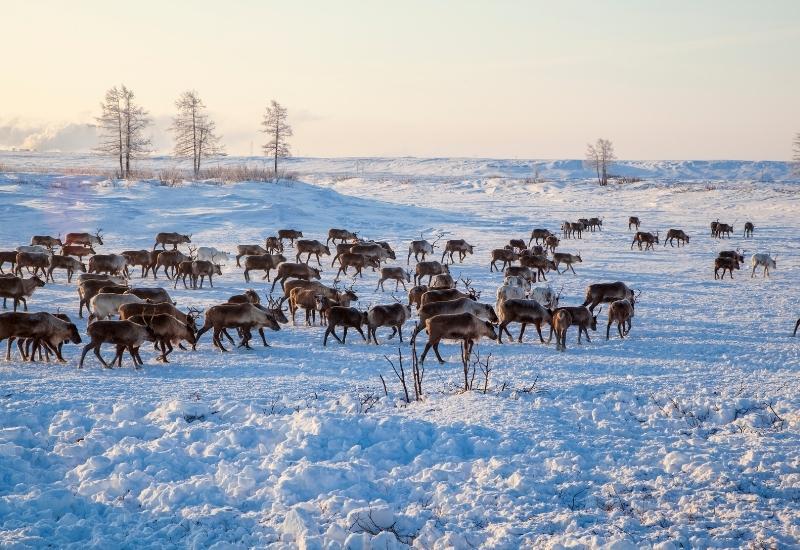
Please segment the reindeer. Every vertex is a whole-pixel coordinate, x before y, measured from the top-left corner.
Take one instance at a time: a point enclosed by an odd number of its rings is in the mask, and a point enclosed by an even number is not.
[[[529,268],[534,277],[532,282],[536,282],[538,276],[541,280],[546,281],[545,273],[553,269],[557,269],[557,264],[547,258],[543,255],[527,255],[521,257],[520,262],[522,267]]]
[[[349,251],[351,253],[360,254],[377,259],[379,262],[388,259],[396,260],[396,256],[394,252],[388,244],[384,242],[365,242],[352,245]]]
[[[751,221],[746,221],[744,225],[743,237],[747,238],[753,236],[754,229],[754,225]]]
[[[16,259],[18,253],[15,249],[14,251],[0,251],[0,273],[5,273],[2,269],[2,265],[6,263],[11,263],[12,269],[12,273],[15,271]]]
[[[426,305],[431,303],[447,301],[463,298],[468,298],[474,301],[477,301],[480,294],[470,287],[467,293],[455,289],[429,290],[423,294],[420,300],[420,309]]]
[[[421,306],[421,301],[422,297],[428,290],[428,286],[424,285],[413,286],[408,292],[408,306],[414,305],[417,311]]]
[[[297,241],[296,252],[296,257],[295,261],[299,263],[301,261],[300,257],[304,253],[308,254],[305,263],[308,264],[310,260],[311,254],[315,255],[319,265],[321,268],[320,254],[331,256],[331,252],[328,246],[321,243],[320,241],[316,240],[301,239]]]
[[[539,244],[541,240],[541,242],[545,242],[547,238],[553,235],[549,230],[540,228],[536,228],[532,230],[530,238],[528,242],[528,247],[530,247],[531,243]]]
[[[445,264],[435,261],[421,261],[415,266],[414,284],[416,285],[421,284],[423,276],[429,276],[428,284],[430,285],[432,277],[435,275],[446,274],[450,274],[449,267]]]
[[[601,303],[610,303],[617,300],[634,297],[634,292],[624,283],[619,281],[611,283],[598,283],[589,285],[586,290],[586,298],[581,306],[588,306],[589,311],[593,312],[594,308]]]
[[[76,325],[45,312],[30,313],[12,312],[0,314],[0,341],[8,338],[6,360],[11,360],[11,347],[13,340],[18,339],[18,346],[23,359],[32,359],[36,349],[43,345],[48,353],[52,351],[60,362],[66,362],[61,353],[62,345],[65,342],[82,343]],[[24,351],[23,344],[27,346],[32,344],[33,352],[30,356]]]
[[[459,262],[463,262],[467,254],[473,254],[474,250],[473,245],[468,244],[464,239],[452,239],[447,241],[442,256],[441,261],[443,264],[445,256],[449,253],[450,263],[454,263],[453,253],[458,252],[459,256]]]
[[[566,338],[568,329],[573,323],[572,315],[570,311],[566,309],[559,309],[552,313],[551,330],[551,336],[554,331],[556,335],[556,350],[565,351],[566,349]]]
[[[528,247],[523,239],[509,239],[509,245],[513,251],[518,252],[516,253],[521,253],[528,248]]]
[[[726,237],[730,238],[733,231],[733,225],[722,223],[717,223],[716,230],[716,237],[720,239]]]
[[[550,285],[546,286],[533,287],[530,293],[530,298],[550,309],[556,309],[559,303],[561,294],[565,285],[562,285],[561,289],[556,294]]]
[[[194,331],[196,331],[196,320],[201,311],[191,307],[188,312],[184,313],[178,309],[171,303],[166,302],[154,303],[141,302],[139,303],[127,303],[120,306],[118,310],[119,314],[121,320],[128,320],[136,316],[150,316],[162,314],[170,315],[182,323],[188,326]]]
[[[270,281],[270,270],[279,268],[282,263],[286,262],[286,258],[281,254],[264,254],[262,255],[249,255],[245,257],[244,266],[245,268],[243,274],[246,282],[250,282],[250,271],[265,271],[265,275],[261,278]]]
[[[531,281],[523,276],[513,275],[506,275],[504,278],[503,285],[508,286],[518,287],[522,289],[526,295],[530,291],[531,287]]]
[[[430,279],[430,283],[429,287],[431,290],[438,289],[444,289],[455,288],[456,284],[451,274],[447,273],[435,275]]]
[[[469,313],[460,313],[458,314],[445,314],[432,317],[426,320],[425,327],[429,337],[419,361],[421,366],[428,352],[432,347],[440,365],[445,362],[441,356],[438,348],[442,339],[455,339],[463,341],[462,360],[466,362],[470,356],[475,342],[483,336],[497,341],[498,336],[492,323]]]
[[[590,231],[594,232],[596,227],[599,231],[602,231],[603,219],[604,218],[591,217],[593,218],[589,218],[588,222],[588,226],[590,230]]]
[[[277,266],[277,273],[272,285],[270,292],[274,291],[275,283],[280,282],[282,288],[284,287],[284,283],[287,279],[292,278],[308,280],[314,279],[321,280],[321,270],[301,263],[295,263],[283,262]]]
[[[268,297],[268,307],[261,304],[260,298],[254,290],[250,289],[241,295],[235,295],[230,297],[227,303],[234,304],[249,303],[266,312],[275,321],[279,324],[285,324],[289,322],[284,310],[278,300]],[[251,337],[249,329],[241,328],[237,328],[240,337],[242,342],[249,341]],[[258,326],[258,332],[265,347],[270,347],[266,340],[264,330],[265,326]],[[225,328],[221,333],[232,343],[234,342]],[[244,347],[249,348],[249,345]]]
[[[141,267],[141,277],[145,278],[151,269],[155,268],[157,257],[157,253],[147,250],[129,250],[121,252],[121,255],[125,257],[128,265],[132,267],[139,266]]]
[[[553,316],[558,311],[566,309],[570,312],[572,320],[571,326],[578,326],[578,344],[581,344],[581,334],[585,335],[588,342],[591,342],[588,332],[588,328],[595,332],[597,329],[597,318],[602,309],[601,307],[597,314],[593,314],[586,306],[568,306],[564,307],[560,307],[553,311]],[[550,334],[548,341],[549,343],[553,333],[552,324]]]
[[[265,253],[273,254],[278,253],[284,253],[284,247],[282,241],[278,237],[274,236],[270,236],[265,238],[265,245],[264,247],[266,251]]]
[[[498,323],[498,317],[492,305],[480,303],[468,297],[462,297],[451,300],[435,301],[424,303],[418,311],[419,317],[419,321],[412,335],[412,343],[416,338],[417,334],[426,328],[426,320],[439,315],[450,314],[470,313],[475,316],[489,321],[493,323]]]
[[[246,256],[257,256],[264,255],[272,253],[259,245],[237,245],[236,266],[241,267],[240,261],[241,257]],[[282,244],[281,247],[282,250]]]
[[[677,229],[669,229],[666,235],[665,240],[663,244],[665,246],[669,243],[671,247],[674,247],[673,240],[678,240],[678,247],[680,247],[682,242],[684,246],[689,243],[689,237],[683,230]]]
[[[400,342],[403,343],[402,328],[403,324],[411,317],[411,306],[395,302],[396,303],[385,305],[379,305],[371,307],[367,315],[367,342],[372,341],[375,345],[379,345],[376,332],[378,327],[392,327],[392,334],[387,338],[390,340],[397,334],[399,334]]]
[[[560,239],[554,235],[549,235],[545,240],[545,246],[546,250],[550,250],[551,253],[555,253],[555,249],[560,245]]]
[[[191,234],[185,235],[173,232],[161,232],[156,235],[154,245],[152,250],[155,251],[157,246],[160,244],[162,246],[162,250],[166,250],[166,245],[169,244],[173,245],[173,250],[177,250],[179,244],[186,244],[191,243]]]
[[[302,231],[291,229],[282,229],[278,231],[278,239],[282,248],[284,239],[288,239],[292,247],[294,247],[294,241],[303,237]]]
[[[224,346],[220,338],[226,328],[236,328],[245,330],[245,336],[239,346],[249,348],[249,335],[252,328],[266,327],[276,331],[280,330],[280,326],[273,316],[265,309],[250,303],[241,304],[222,304],[213,306],[206,312],[204,326],[197,332],[196,341],[206,332],[213,329],[213,345],[224,352],[228,351]]]
[[[490,272],[497,270],[498,271],[506,270],[504,269],[515,261],[520,260],[520,255],[512,249],[501,248],[503,249],[494,249],[491,253]],[[502,269],[497,269],[496,261],[503,261]]]
[[[622,338],[629,333],[631,326],[631,320],[634,315],[635,299],[631,298],[614,301],[609,307],[608,315],[607,332],[606,336],[608,341],[610,337],[610,327],[616,321],[619,335]]]
[[[411,276],[409,272],[401,267],[385,267],[381,269],[381,275],[376,290],[379,288],[384,291],[384,282],[387,280],[396,280],[396,286],[395,291],[397,291],[400,283],[402,283],[406,292],[407,288],[405,282],[411,282]]]
[[[359,239],[356,232],[351,232],[347,230],[343,229],[337,229],[333,228],[329,229],[328,236],[326,243],[328,246],[332,241],[335,246],[337,240],[341,241],[341,243],[348,241],[352,243],[356,243]]]
[[[511,277],[521,277],[530,283],[536,282],[537,277],[535,272],[530,268],[523,265],[524,266],[510,266],[504,271],[504,275],[506,278]],[[526,262],[530,260],[526,260]]]
[[[121,294],[128,290],[127,284],[118,284],[107,279],[99,279],[97,280],[89,280],[81,281],[78,286],[79,302],[79,317],[82,317],[82,310],[85,305],[87,307],[87,311],[91,312],[89,309],[89,304],[92,298],[101,292],[106,293],[116,293]]]
[[[168,314],[155,314],[153,315],[142,315],[132,316],[129,320],[137,324],[139,324],[151,329],[156,347],[163,353],[156,359],[165,363],[169,363],[167,357],[174,349],[172,343],[180,345],[184,339],[192,346],[196,346],[195,330],[191,327],[172,316]]]
[[[347,268],[352,267],[356,270],[354,276],[357,275],[363,279],[363,275],[362,271],[364,267],[369,267],[376,268],[380,267],[380,261],[378,258],[359,253],[345,253],[340,256],[340,266],[335,278],[338,279],[339,275],[343,274],[347,275]]]
[[[52,252],[52,251],[56,246],[61,247],[63,246],[60,236],[56,238],[49,236],[41,236],[37,235],[32,237],[30,244],[32,246],[37,245],[45,247]]]
[[[298,309],[305,309],[305,320],[307,327],[316,323],[316,313],[318,305],[318,297],[320,296],[315,289],[305,289],[301,287],[297,287],[292,289],[289,295],[289,311],[291,315],[291,319],[293,326],[295,323],[295,315]]]
[[[69,245],[83,245],[90,248],[95,244],[103,246],[102,233],[102,229],[99,227],[94,235],[87,233],[67,233],[63,243],[62,248]]]
[[[573,263],[583,263],[580,252],[576,254],[569,254],[562,252],[556,252],[553,256],[553,262],[556,266],[556,270],[559,275],[563,275],[569,268],[575,275],[575,268],[571,267]],[[566,266],[563,271],[559,271],[558,266],[563,263]]]
[[[323,342],[323,346],[327,345],[328,336],[331,335],[341,344],[345,344],[348,328],[352,328],[356,329],[366,343],[368,341],[361,328],[364,324],[369,325],[368,313],[359,310],[353,307],[335,306],[327,308],[328,326],[324,334]],[[340,340],[334,329],[338,326],[342,326],[344,330],[343,336]]]
[[[61,255],[70,256],[75,256],[81,259],[85,256],[87,256],[95,254],[95,250],[91,247],[87,247],[82,245],[65,245],[61,248]]]
[[[113,254],[99,254],[90,258],[88,262],[88,273],[103,273],[120,276],[128,279],[130,275],[127,268],[128,264],[125,256]]]
[[[132,288],[129,288],[122,293],[136,296],[142,300],[146,300],[150,303],[155,304],[166,303],[175,305],[175,303],[170,296],[167,290],[158,287],[154,288],[144,287],[136,287]]]
[[[5,301],[10,298],[13,300],[13,311],[16,312],[20,301],[23,305],[24,311],[28,311],[27,304],[27,298],[31,297],[36,288],[45,287],[45,282],[36,276],[25,278],[12,276],[10,277],[4,277],[0,278],[0,295],[3,299],[3,304],[4,310],[7,306]]]
[[[170,279],[177,275],[177,268],[181,262],[190,261],[191,257],[185,255],[177,249],[172,250],[166,250],[158,253],[155,266],[153,270],[154,279],[157,279],[157,275],[159,268],[163,266],[166,277]]]
[[[719,278],[724,279],[726,269],[730,274],[730,278],[733,279],[732,272],[734,270],[740,270],[740,265],[736,258],[720,257],[716,257],[714,264],[714,276],[715,280]],[[722,270],[722,276],[718,278],[718,273],[721,268]]]
[[[577,222],[570,222],[570,232],[571,236],[576,237],[574,238],[582,239],[582,232],[587,226],[581,221]],[[586,220],[587,225],[589,220]]]
[[[116,284],[124,286],[128,284],[127,280],[121,277],[104,274],[90,274],[86,273],[78,276],[78,284],[81,285],[87,281],[105,281],[109,284]]]
[[[199,278],[200,283],[199,288],[202,289],[204,279],[208,276],[209,284],[213,289],[213,275],[222,275],[222,266],[219,264],[215,264],[210,261],[202,260],[196,260],[192,262],[191,267],[192,280],[193,288],[197,288],[197,282]]]
[[[657,231],[655,236],[651,233],[638,231],[635,234],[631,244],[631,250],[633,249],[634,243],[638,245],[639,250],[642,250],[642,243],[646,244],[644,250],[654,250],[654,244],[659,244],[659,235]]]
[[[133,322],[129,320],[109,321],[100,320],[90,324],[86,329],[91,342],[84,347],[79,364],[79,368],[83,367],[86,354],[92,349],[104,368],[112,368],[115,361],[121,368],[122,354],[127,349],[133,361],[134,368],[138,369],[143,363],[139,351],[140,345],[146,341],[155,341],[156,337],[151,328]],[[103,358],[100,353],[100,346],[106,342],[116,346],[117,352],[110,365]]]
[[[261,302],[260,296],[258,294],[254,289],[248,289],[241,294],[232,296],[228,299],[227,303],[245,303],[260,304]]]
[[[173,277],[174,283],[173,287],[175,290],[180,279],[183,284],[185,289],[189,289],[189,285],[187,285],[186,278],[189,277],[191,288],[195,288],[192,272],[193,260],[186,260],[181,262],[177,266],[174,278]]]
[[[793,336],[796,336],[797,334],[798,328],[800,328],[800,317],[797,321],[797,322],[794,329]]]
[[[628,220],[628,230],[630,231],[632,227],[635,227],[637,231],[639,230],[641,223],[639,217],[635,216],[630,216]]]
[[[566,239],[572,237],[572,226],[571,222],[564,220],[566,221],[562,221],[561,228],[562,234],[562,238]]]
[[[15,273],[20,277],[23,277],[22,269],[27,268],[29,273],[31,272],[31,268],[33,268],[32,274],[47,277],[47,270],[50,264],[51,255],[43,253],[29,252],[17,252]]]
[[[736,260],[739,264],[743,264],[745,260],[743,255],[738,248],[736,251],[730,250],[721,251],[718,253],[718,257],[723,258],[731,258]]]
[[[86,273],[86,266],[79,261],[71,257],[54,254],[50,259],[50,263],[48,268],[46,280],[47,279],[54,283],[53,272],[56,269],[65,269],[67,272],[67,277],[68,283],[71,283],[71,279],[75,271]]]
[[[717,236],[717,231],[719,224],[719,219],[715,221],[710,222],[710,225],[711,235],[715,237]]]
[[[751,256],[751,263],[752,267],[751,278],[753,278],[755,273],[756,267],[761,266],[763,267],[763,276],[768,278],[770,269],[776,269],[776,258],[772,258],[768,253],[756,253]]]
[[[498,304],[498,314],[499,320],[498,341],[502,344],[502,333],[505,331],[509,338],[513,340],[513,337],[507,328],[510,323],[515,322],[521,323],[521,328],[518,342],[521,343],[525,329],[528,324],[534,324],[537,330],[541,343],[545,343],[541,329],[542,323],[551,323],[551,314],[549,310],[535,300],[519,299],[509,299]]]

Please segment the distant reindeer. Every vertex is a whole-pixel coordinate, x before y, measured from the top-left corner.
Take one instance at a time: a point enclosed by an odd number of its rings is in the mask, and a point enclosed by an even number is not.
[[[669,229],[666,235],[665,241],[663,243],[665,247],[669,243],[671,247],[674,247],[673,240],[677,240],[679,248],[683,242],[684,246],[689,243],[689,237],[683,230],[677,229]]]
[[[763,266],[763,276],[768,277],[770,269],[776,269],[776,258],[772,258],[768,253],[756,253],[751,256],[751,261],[752,267],[751,278],[754,277],[755,271],[758,266]]]
[[[166,250],[166,245],[169,244],[173,245],[173,250],[177,250],[179,244],[186,244],[191,243],[191,234],[187,235],[177,233],[161,232],[156,235],[153,251],[160,244],[163,250]]]
[[[753,235],[754,229],[754,225],[752,222],[749,221],[745,222],[744,227],[743,237],[752,237]]]
[[[405,282],[411,282],[411,274],[401,267],[385,267],[381,269],[381,275],[376,290],[379,289],[384,290],[384,282],[387,280],[396,280],[396,286],[395,291],[399,290],[398,287],[401,282],[405,290],[407,290]]]
[[[633,226],[634,227],[635,227],[637,231],[639,230],[641,222],[638,216],[630,216],[628,222],[628,226],[629,232]]]
[[[645,244],[644,250],[654,250],[654,244],[659,244],[659,234],[657,231],[655,235],[649,232],[645,232],[637,231],[635,234],[631,244],[631,250],[633,249],[634,243],[638,245],[639,250],[642,250],[642,244]]]
[[[353,243],[358,242],[358,237],[356,232],[351,232],[345,229],[339,229],[331,228],[328,233],[328,238],[326,242],[329,245],[332,241],[335,246],[337,240],[343,243],[349,241]]]
[[[552,234],[549,230],[540,228],[532,229],[530,240],[529,238],[528,246],[529,248],[532,242],[538,244],[545,241]]]
[[[62,246],[73,245],[83,245],[91,248],[93,244],[103,245],[102,236],[102,229],[98,228],[94,235],[87,233],[67,233]]]
[[[282,247],[284,239],[288,239],[292,247],[294,246],[294,241],[303,237],[302,231],[291,229],[282,229],[278,231],[278,238]]]
[[[716,257],[714,264],[714,279],[724,279],[725,272],[728,271],[731,279],[733,278],[732,271],[740,269],[740,265],[736,258],[723,257]],[[720,269],[722,270],[722,277],[717,276]]]
[[[474,250],[473,245],[468,244],[464,239],[452,239],[447,241],[444,251],[442,255],[441,262],[444,262],[445,257],[449,252],[450,263],[454,263],[453,254],[457,252],[459,255],[459,262],[463,262],[467,254],[473,254]]]
[[[512,249],[503,248],[501,249],[495,249],[491,251],[490,272],[497,270],[498,271],[503,271],[507,266],[520,259],[520,255]],[[501,261],[503,262],[502,268],[498,270],[496,262]]]
[[[565,272],[569,269],[575,274],[573,263],[582,263],[582,259],[580,253],[574,255],[566,253],[555,253],[553,256],[553,262],[555,265],[557,272],[560,274],[567,273]],[[562,271],[558,270],[560,263],[564,263],[567,267]]]

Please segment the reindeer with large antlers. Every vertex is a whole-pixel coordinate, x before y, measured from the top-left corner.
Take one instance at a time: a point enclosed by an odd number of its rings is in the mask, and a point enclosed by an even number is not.
[[[68,233],[66,234],[63,246],[72,245],[82,245],[91,248],[93,244],[103,245],[102,236],[102,228],[98,228],[94,235],[87,233]]]

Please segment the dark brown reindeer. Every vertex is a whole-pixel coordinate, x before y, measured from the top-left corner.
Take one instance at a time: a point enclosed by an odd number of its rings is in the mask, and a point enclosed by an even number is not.
[[[67,233],[62,246],[75,245],[83,245],[90,248],[94,245],[103,245],[102,234],[102,229],[99,227],[94,235],[87,233]]]
[[[654,250],[654,244],[659,244],[659,234],[657,231],[655,235],[649,232],[645,232],[637,231],[635,234],[631,244],[631,251],[633,248],[634,244],[638,245],[639,250],[642,250],[642,244],[645,244],[644,250]]]
[[[319,266],[321,267],[320,254],[330,256],[331,254],[330,248],[326,245],[317,240],[301,239],[296,242],[296,257],[295,261],[299,263],[301,260],[301,254],[308,254],[305,263],[308,264],[312,255],[316,257]]]
[[[162,246],[162,250],[166,250],[166,245],[170,244],[173,245],[173,250],[177,250],[179,244],[186,244],[191,243],[191,234],[185,235],[173,232],[161,232],[156,235],[154,245],[152,250],[155,251],[157,246],[160,244]]]
[[[537,228],[532,230],[530,238],[528,242],[528,247],[530,247],[532,243],[539,244],[540,242],[544,243],[548,237],[553,235],[549,230],[541,228]]]
[[[674,247],[673,241],[676,240],[678,241],[678,247],[680,247],[682,243],[684,246],[689,243],[690,238],[683,230],[677,229],[669,229],[666,235],[665,240],[663,244],[665,246],[669,243],[671,247]]]
[[[474,247],[462,239],[452,239],[447,241],[440,261],[444,263],[445,256],[449,254],[450,263],[454,263],[453,254],[457,252],[459,255],[459,262],[463,262],[467,254],[474,254]]]
[[[290,241],[291,246],[294,247],[294,241],[303,237],[302,231],[291,229],[282,229],[278,231],[278,238],[282,247],[285,239]]]
[[[600,283],[592,284],[587,287],[585,300],[582,306],[588,306],[590,311],[593,311],[596,306],[602,303],[610,303],[617,300],[634,297],[634,292],[624,283],[619,281],[611,283]]]
[[[345,229],[341,229],[331,228],[328,233],[328,237],[326,243],[328,246],[332,241],[335,246],[337,239],[342,243],[349,241],[352,243],[356,243],[359,240],[356,232],[352,232]]]
[[[628,220],[628,230],[630,231],[632,227],[635,227],[637,231],[639,230],[641,223],[640,218],[636,216],[630,216]]]
[[[475,343],[483,336],[497,341],[498,336],[492,323],[469,313],[449,314],[437,315],[426,320],[425,329],[428,334],[428,340],[419,361],[421,365],[432,347],[440,364],[445,362],[439,352],[439,345],[443,339],[462,341],[462,360],[467,361],[471,354]]]

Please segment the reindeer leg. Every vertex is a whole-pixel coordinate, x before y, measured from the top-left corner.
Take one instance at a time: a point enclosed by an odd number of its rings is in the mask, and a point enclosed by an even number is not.
[[[367,341],[367,339],[362,330],[360,326],[355,326],[356,329],[362,337],[362,338],[366,343]]]
[[[345,344],[348,330],[348,326],[344,326],[344,330],[343,335],[341,342],[343,344]]]
[[[429,342],[427,342],[424,349],[419,361],[419,364],[422,365],[429,350],[431,349],[432,345],[429,340]]]
[[[527,325],[527,323],[522,323],[521,326],[520,334],[518,339],[518,343],[522,343],[523,339],[523,335]]]
[[[83,366],[84,361],[86,354],[96,345],[92,342],[91,342],[85,346],[83,348],[78,368],[82,368]]]
[[[441,356],[438,349],[439,345],[440,342],[436,342],[433,346],[433,349],[436,356],[440,364],[444,364],[445,362],[443,358]]]
[[[102,357],[100,353],[100,346],[98,343],[98,345],[94,347],[93,351],[96,356],[104,367],[109,369],[112,368]]]

